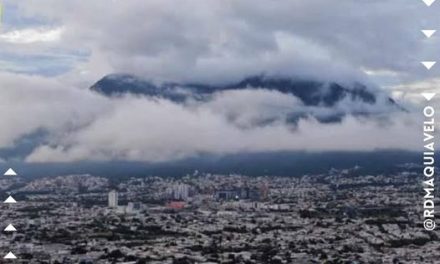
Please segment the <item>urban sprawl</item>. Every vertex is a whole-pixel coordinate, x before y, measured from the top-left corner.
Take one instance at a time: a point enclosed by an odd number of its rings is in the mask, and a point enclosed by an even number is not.
[[[70,175],[29,180],[19,176],[0,179],[0,189],[3,201],[11,194],[17,202],[13,204],[2,203],[0,219],[4,227],[13,222],[17,232],[3,232],[0,241],[0,253],[4,255],[12,250],[17,257],[12,263],[167,263],[177,264],[196,263],[296,263],[436,263],[440,257],[439,231],[425,231],[422,224],[423,205],[420,201],[420,168],[411,164],[404,164],[393,173],[373,175],[366,174],[358,167],[341,170],[332,169],[326,173],[299,177],[220,175],[195,172],[183,177],[160,177],[128,178],[116,180],[89,175]]]

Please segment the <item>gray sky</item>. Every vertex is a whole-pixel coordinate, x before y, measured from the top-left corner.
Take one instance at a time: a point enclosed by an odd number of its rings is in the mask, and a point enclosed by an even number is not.
[[[430,75],[419,65],[421,60],[438,60],[439,35],[428,40],[421,34],[420,29],[435,29],[440,27],[440,4],[436,3],[429,8],[420,0],[374,0],[356,1],[350,0],[330,1],[326,0],[261,1],[257,0],[221,1],[186,0],[182,1],[154,0],[104,0],[82,1],[38,0],[22,1],[4,0],[5,8],[0,45],[2,51],[0,59],[2,69],[37,73],[47,75],[80,74],[90,82],[110,71],[134,72],[156,79],[220,80],[262,71],[311,72],[322,75],[335,66],[338,73],[341,68],[348,67],[350,76],[357,71],[369,73],[380,85],[399,84],[436,77],[440,70],[434,68]],[[34,60],[37,64],[29,65],[28,60]]]
[[[393,114],[391,124],[385,126],[382,121],[349,119],[340,124],[324,125],[311,120],[302,122],[298,131],[293,131],[283,123],[251,130],[244,130],[227,121],[223,109],[241,109],[241,122],[247,122],[256,116],[271,114],[272,109],[267,109],[266,104],[295,109],[303,107],[292,97],[260,91],[237,94],[221,94],[211,103],[188,107],[165,101],[152,101],[144,98],[106,99],[89,92],[85,89],[105,74],[116,72],[132,73],[160,81],[196,81],[210,83],[229,82],[251,74],[266,72],[328,80],[346,81],[357,80],[382,87],[399,100],[416,102],[420,91],[436,91],[439,85],[440,64],[428,72],[419,61],[440,59],[440,33],[428,39],[419,30],[440,28],[440,2],[428,7],[420,0],[313,0],[271,1],[249,0],[232,1],[180,0],[95,0],[91,1],[31,0],[25,1],[3,0],[4,11],[0,34],[0,117],[10,125],[0,131],[0,148],[11,147],[17,139],[38,129],[49,130],[50,137],[27,158],[32,161],[99,159],[165,160],[193,155],[199,152],[230,153],[245,151],[294,150],[301,149],[320,150],[394,148],[417,149],[417,123],[410,115]],[[333,136],[323,135],[323,129]],[[248,106],[242,110],[243,101]]]

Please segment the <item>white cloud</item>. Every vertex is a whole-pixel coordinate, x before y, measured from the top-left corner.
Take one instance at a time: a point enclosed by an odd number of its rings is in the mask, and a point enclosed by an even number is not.
[[[341,123],[323,124],[313,120],[303,120],[295,127],[289,126],[281,122],[266,126],[243,129],[231,123],[223,113],[211,110],[217,107],[188,108],[166,101],[154,101],[142,99],[126,98],[111,112],[99,118],[87,127],[67,134],[53,143],[53,147],[45,145],[35,150],[26,160],[33,162],[58,161],[99,160],[117,159],[143,161],[165,161],[194,156],[202,153],[221,154],[291,150],[325,151],[330,150],[356,150],[367,151],[390,148],[412,150],[418,150],[420,143],[414,139],[419,135],[416,119],[412,116],[398,115],[387,121],[347,118]]]
[[[73,90],[68,87],[62,87],[55,81],[37,77],[29,78],[2,75],[6,89],[0,90],[1,106],[0,116],[6,125],[0,134],[0,147],[10,146],[21,136],[40,128],[49,131],[50,137],[26,159],[30,162],[35,162],[121,159],[125,160],[162,161],[194,156],[203,153],[225,154],[243,152],[290,150],[373,150],[377,148],[401,148],[415,150],[419,144],[414,140],[418,135],[417,119],[412,115],[395,113],[383,120],[346,118],[342,123],[322,124],[312,119],[302,121],[296,126],[289,125],[284,122],[285,114],[291,111],[300,111],[305,108],[296,98],[267,90],[245,90],[219,93],[210,101],[203,103],[176,104],[170,101],[140,97],[127,97],[120,99],[109,99],[85,90]],[[274,118],[280,121],[261,126],[250,126],[255,122],[267,118]]]
[[[11,147],[17,139],[38,129],[45,129],[51,131],[61,131],[66,128],[80,126],[92,121],[98,113],[105,110],[104,99],[89,92],[81,90],[73,89],[53,79],[35,76],[25,76],[17,74],[0,73],[0,78],[2,85],[0,92],[0,120],[2,120],[2,128],[0,132],[0,148]]]
[[[374,72],[390,73],[397,72],[400,76],[369,76],[386,85],[422,79],[428,76],[418,63],[422,59],[429,58],[436,52],[440,39],[430,39],[428,43],[420,30],[440,23],[438,14],[439,8],[434,6],[427,10],[417,2],[393,0],[385,1],[362,1],[342,0],[337,3],[325,0],[305,1],[277,1],[269,3],[260,0],[216,1],[191,0],[182,5],[176,0],[136,0],[116,1],[100,0],[90,1],[86,4],[79,0],[66,1],[52,0],[31,0],[17,3],[20,11],[29,16],[42,17],[50,21],[55,21],[66,30],[63,35],[63,47],[91,50],[90,67],[83,64],[81,72],[87,72],[91,79],[95,77],[94,71],[99,72],[109,69],[115,72],[129,72],[156,79],[169,80],[225,81],[265,71],[307,74],[317,77],[324,75],[333,77],[360,75],[364,69]],[[99,56],[92,55],[99,52]]]
[[[32,28],[17,30],[10,31],[0,34],[0,40],[8,43],[17,44],[33,44],[41,42],[45,43],[48,42],[55,42],[60,40],[63,32],[63,27],[53,29],[37,28]]]
[[[440,40],[434,38],[426,42],[420,32],[427,22],[440,24],[437,8],[433,7],[428,11],[417,3],[396,0],[382,1],[321,0],[309,1],[262,1],[258,0],[222,1],[192,0],[188,1],[159,0],[89,1],[31,0],[13,2],[26,17],[43,18],[51,23],[51,27],[35,25],[10,30],[0,35],[0,68],[10,71],[22,71],[30,64],[33,68],[24,72],[39,73],[36,69],[55,61],[50,70],[62,66],[52,58],[30,62],[26,58],[60,51],[91,52],[87,60],[64,63],[74,67],[69,73],[57,78],[48,78],[0,73],[0,119],[4,125],[0,133],[0,148],[13,146],[16,140],[38,129],[48,130],[50,136],[26,159],[33,162],[120,159],[158,161],[186,157],[206,152],[223,154],[241,152],[287,150],[372,150],[376,148],[393,148],[418,149],[419,130],[417,118],[410,114],[389,113],[391,122],[348,118],[341,123],[322,124],[313,120],[302,120],[295,128],[283,122],[289,112],[313,111],[325,114],[332,111],[369,107],[344,101],[334,109],[306,108],[294,97],[264,90],[226,92],[217,94],[209,103],[176,104],[168,101],[129,97],[117,100],[102,97],[85,90],[89,84],[108,72],[126,72],[161,80],[177,80],[207,82],[230,82],[244,76],[266,72],[316,79],[329,79],[343,82],[355,79],[371,85],[371,79],[385,83],[400,92],[421,88],[439,72],[426,73],[419,64],[420,60],[431,59]],[[267,125],[256,127],[252,126],[267,119],[277,120]],[[406,86],[395,86],[396,82],[418,84]],[[81,84],[82,89],[70,87],[69,83]],[[439,88],[430,84],[429,88],[434,91]]]

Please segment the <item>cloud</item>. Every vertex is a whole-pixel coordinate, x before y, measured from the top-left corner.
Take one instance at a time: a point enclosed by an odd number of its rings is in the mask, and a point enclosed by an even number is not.
[[[279,72],[302,75],[306,74],[321,77],[364,78],[359,76],[365,69],[369,72],[391,72],[395,74],[392,78],[374,75],[369,75],[372,79],[387,85],[433,77],[438,72],[428,73],[418,64],[420,60],[432,59],[439,44],[439,37],[426,41],[420,30],[426,28],[439,28],[440,19],[437,15],[440,7],[436,6],[426,9],[422,2],[390,0],[384,1],[363,1],[341,0],[336,3],[324,0],[306,1],[274,1],[270,3],[261,0],[219,1],[187,0],[184,5],[174,0],[154,0],[150,1],[134,0],[118,1],[98,0],[85,3],[79,0],[68,1],[50,0],[32,0],[17,3],[21,13],[51,21],[64,29],[62,48],[88,50],[91,55],[89,63],[78,65],[80,72],[87,72],[91,78],[96,78],[95,72],[107,71],[135,73],[149,78],[169,80],[203,81],[207,82],[228,80],[262,72]]]
[[[30,162],[94,160],[110,160],[163,161],[196,156],[204,153],[223,154],[250,152],[266,152],[284,150],[301,150],[316,151],[339,150],[358,150],[365,151],[390,148],[416,150],[420,145],[414,139],[419,135],[414,117],[397,114],[390,119],[383,120],[346,118],[342,123],[322,124],[313,119],[302,119],[295,128],[283,122],[246,129],[231,122],[225,112],[214,110],[219,106],[219,102],[197,108],[187,107],[164,100],[150,100],[142,98],[125,98],[110,112],[100,117],[88,126],[67,134],[55,141],[37,148],[26,160]],[[240,117],[239,124],[252,122],[257,114],[270,115],[265,107],[257,103],[249,107],[256,107]],[[225,109],[228,102],[220,109]]]
[[[357,80],[372,86],[374,82],[405,93],[419,84],[433,83],[439,68],[427,73],[420,65],[420,60],[434,60],[440,38],[424,39],[419,29],[439,27],[438,5],[428,9],[419,2],[392,0],[383,1],[321,0],[265,1],[261,0],[223,1],[189,0],[185,1],[161,0],[109,0],[82,1],[39,0],[19,1],[5,0],[6,5],[16,7],[8,17],[26,18],[25,25],[7,20],[0,40],[0,118],[4,124],[0,134],[0,148],[14,147],[17,140],[40,129],[47,131],[47,136],[25,160],[32,162],[91,160],[111,160],[115,159],[157,161],[177,159],[207,153],[223,154],[243,152],[289,150],[372,150],[378,148],[393,148],[418,149],[419,121],[413,114],[393,113],[369,119],[348,117],[340,123],[322,124],[311,118],[301,120],[295,127],[286,123],[289,113],[312,113],[326,115],[349,109],[381,113],[383,109],[345,101],[331,109],[305,106],[294,97],[265,89],[232,91],[216,94],[209,102],[178,104],[165,100],[129,96],[119,99],[104,98],[85,89],[104,74],[112,72],[126,72],[161,81],[176,81],[212,83],[232,82],[245,76],[263,73],[345,82]],[[433,91],[439,89],[431,85]]]
[[[0,148],[12,147],[17,140],[39,129],[46,131],[48,136],[37,144],[37,148],[25,159],[29,162],[41,162],[95,160],[117,160],[162,161],[195,156],[205,153],[222,154],[287,150],[306,150],[315,151],[338,150],[373,150],[379,148],[394,148],[416,150],[419,144],[415,139],[419,134],[418,120],[412,114],[398,113],[390,113],[383,117],[367,118],[346,118],[342,123],[322,124],[311,118],[301,120],[295,127],[285,121],[285,115],[290,112],[299,112],[308,110],[295,97],[282,94],[278,92],[259,89],[222,92],[214,95],[213,99],[205,102],[180,104],[163,99],[127,96],[122,98],[107,98],[86,90],[79,90],[64,86],[58,81],[49,78],[37,77],[26,77],[8,74],[0,74],[3,86],[0,92],[0,117],[4,123],[0,138]],[[252,125],[268,118],[277,120],[268,124],[257,126]],[[339,107],[350,107],[344,103]]]
[[[0,118],[2,121],[2,128],[0,134],[0,147],[4,148],[13,146],[15,141],[22,137],[39,129],[51,131],[63,130],[71,126],[80,126],[92,121],[100,111],[105,111],[103,100],[97,96],[81,90],[73,89],[53,79],[35,76],[25,76],[16,74],[0,73],[0,78],[2,85],[0,92]]]
[[[34,44],[40,42],[55,42],[60,40],[63,30],[62,28],[48,29],[39,28],[41,29],[36,29],[30,28],[32,29],[15,30],[6,32],[0,35],[0,41],[4,41],[9,43],[18,44]]]

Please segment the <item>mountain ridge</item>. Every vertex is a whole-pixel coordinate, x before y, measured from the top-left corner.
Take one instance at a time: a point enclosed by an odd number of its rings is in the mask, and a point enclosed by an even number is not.
[[[320,122],[326,123],[339,122],[348,115],[359,117],[368,116],[394,111],[405,111],[392,98],[378,88],[369,87],[359,82],[353,82],[349,85],[331,81],[326,82],[309,79],[292,78],[284,76],[254,75],[228,84],[218,85],[195,83],[164,82],[160,84],[129,74],[111,74],[103,77],[89,88],[93,91],[107,97],[119,97],[125,95],[133,95],[167,99],[177,103],[183,103],[189,99],[201,102],[208,102],[215,94],[243,90],[260,90],[275,91],[287,96],[296,97],[308,110],[300,112],[293,112],[285,119],[294,124],[300,119],[312,116]],[[321,114],[328,111],[332,113]]]

